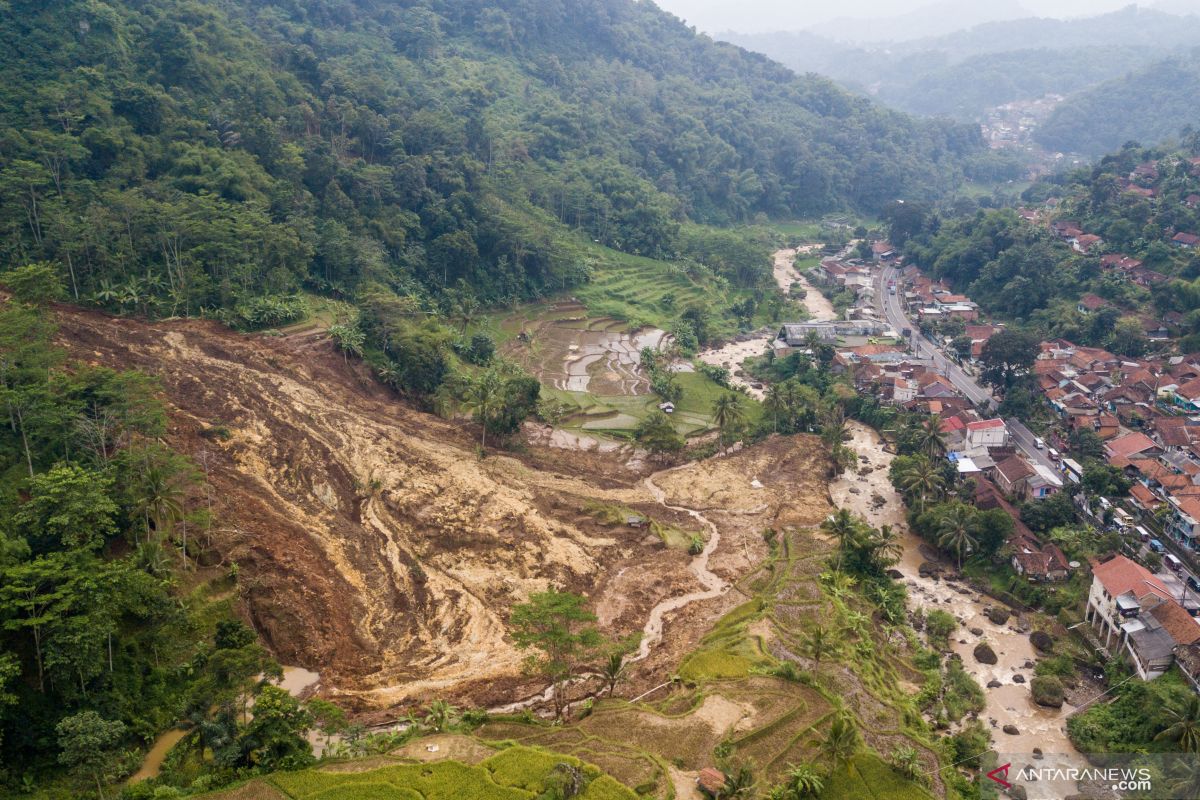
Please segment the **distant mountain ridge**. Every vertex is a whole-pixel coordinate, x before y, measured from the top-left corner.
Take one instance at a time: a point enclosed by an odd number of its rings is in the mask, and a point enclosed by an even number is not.
[[[773,58],[799,72],[827,75],[853,91],[872,96],[897,109],[927,116],[947,116],[965,121],[978,119],[987,108],[1016,100],[1036,98],[1048,93],[1070,95],[1149,67],[1164,58],[1182,56],[1200,40],[1200,15],[1178,16],[1153,8],[1131,6],[1110,13],[1081,19],[1028,18],[989,22],[933,38],[854,45],[842,44],[808,31],[761,34],[721,34],[722,39]],[[1055,148],[1099,153],[1115,146],[1092,143],[1086,147]]]

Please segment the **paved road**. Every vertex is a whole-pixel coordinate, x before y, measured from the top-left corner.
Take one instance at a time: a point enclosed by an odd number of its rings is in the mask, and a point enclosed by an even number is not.
[[[888,281],[897,280],[897,271],[892,267],[886,267],[880,272],[878,295],[882,300],[885,317],[890,325],[898,332],[908,328],[913,332],[910,343],[913,350],[919,355],[930,359],[934,366],[944,374],[961,394],[976,404],[987,403],[990,408],[994,408],[996,404],[991,392],[962,370],[957,364],[947,357],[935,346],[921,335],[917,327],[906,315],[901,305],[899,294],[889,294],[887,288]]]
[[[1006,420],[1006,424],[1010,432],[1012,439],[1031,461],[1044,466],[1057,473],[1059,468],[1049,457],[1044,449],[1037,449],[1036,444],[1036,436],[1016,418]]]

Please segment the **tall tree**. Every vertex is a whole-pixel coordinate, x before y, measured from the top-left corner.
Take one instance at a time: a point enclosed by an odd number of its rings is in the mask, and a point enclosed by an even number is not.
[[[519,649],[533,649],[538,652],[528,658],[527,665],[551,682],[555,717],[561,720],[568,705],[566,690],[571,679],[581,665],[587,662],[605,643],[595,624],[597,617],[586,608],[586,600],[581,596],[552,588],[547,591],[533,594],[527,602],[514,606],[510,620],[514,641]]]

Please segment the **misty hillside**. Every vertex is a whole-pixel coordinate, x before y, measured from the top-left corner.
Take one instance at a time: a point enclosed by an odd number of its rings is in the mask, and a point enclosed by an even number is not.
[[[965,127],[916,121],[849,95],[824,78],[798,77],[764,58],[706,40],[652,5],[629,0],[379,3],[368,0],[169,0],[45,3],[15,0],[0,25],[5,147],[1,150],[3,253],[9,260],[48,259],[66,265],[75,297],[107,297],[133,279],[174,313],[236,304],[251,295],[292,291],[301,285],[346,296],[367,280],[405,291],[438,291],[460,283],[485,300],[513,299],[584,281],[587,273],[571,246],[571,229],[626,253],[662,256],[677,253],[680,221],[728,224],[760,215],[794,217],[850,208],[872,212],[897,196],[932,198],[952,188],[961,177],[961,159],[982,146],[977,132]]]
[[[1072,94],[1152,64],[1173,51],[1182,51],[1200,40],[1200,17],[1182,17],[1132,6],[1113,13],[1077,20],[1031,18],[987,23],[942,36],[857,46],[840,44],[808,32],[760,34],[722,34],[721,38],[775,59],[801,73],[828,75],[851,89],[877,97],[884,104],[910,113],[973,120],[989,107],[1021,99],[1037,98],[1047,93]]]
[[[1047,148],[1062,150],[1069,148],[1077,152],[1095,156],[1118,149],[1127,142],[1136,141],[1149,145],[1178,137],[1185,126],[1200,127],[1200,113],[1195,100],[1200,93],[1200,50],[1188,56],[1163,60],[1074,96],[1059,106],[1035,133],[1037,140]]]

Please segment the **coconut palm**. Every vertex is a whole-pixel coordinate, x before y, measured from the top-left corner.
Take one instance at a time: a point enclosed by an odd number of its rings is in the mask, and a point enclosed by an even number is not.
[[[917,432],[916,443],[919,451],[930,459],[937,459],[945,455],[947,447],[944,435],[941,429],[941,418],[932,415],[925,418]]]
[[[608,689],[609,697],[613,695],[617,683],[625,677],[627,670],[627,666],[624,656],[621,652],[615,651],[609,654],[606,660],[601,666],[600,673]]]
[[[833,537],[838,541],[839,549],[837,569],[840,573],[843,555],[848,545],[859,537],[862,533],[864,525],[861,519],[854,515],[849,509],[843,508],[825,519],[820,526],[821,531]]]
[[[489,369],[476,378],[469,381],[461,399],[461,403],[464,409],[472,412],[475,418],[481,425],[481,447],[486,448],[486,439],[487,429],[497,412],[502,408],[504,401],[503,393],[504,382],[497,370]]]
[[[732,434],[745,420],[745,408],[743,396],[735,392],[725,392],[714,401],[712,409],[714,421],[719,430],[723,450],[728,436]]]
[[[884,525],[879,529],[872,529],[868,538],[868,542],[870,546],[872,560],[883,569],[899,561],[903,553],[903,547],[898,534],[890,525]]]
[[[938,542],[940,546],[955,553],[957,557],[959,571],[961,572],[964,555],[974,548],[977,544],[974,534],[977,527],[977,511],[972,507],[959,503],[954,503],[945,510],[937,526]]]
[[[772,384],[767,389],[765,393],[763,402],[765,410],[771,414],[773,423],[773,432],[778,432],[780,414],[788,411],[787,396],[783,387],[779,384]]]
[[[822,659],[837,652],[841,643],[835,632],[818,623],[806,631],[801,643],[803,652],[818,668]]]
[[[1200,696],[1191,693],[1181,707],[1174,708],[1168,707],[1167,712],[1172,722],[1168,727],[1155,736],[1156,741],[1169,741],[1176,742],[1184,752],[1200,753]]]
[[[909,497],[915,499],[914,508],[919,512],[924,511],[929,500],[939,497],[945,486],[944,478],[934,462],[923,456],[917,456],[901,470],[897,478],[901,490]]]
[[[821,433],[821,438],[831,449],[843,443],[848,437],[848,429],[843,410],[838,406],[834,406],[823,415]]]
[[[722,794],[724,798],[752,797],[756,785],[750,768],[742,764],[737,770],[726,777],[726,782]]]
[[[830,760],[832,769],[836,770],[840,766],[846,764],[857,752],[859,748],[859,735],[854,721],[847,713],[841,713],[834,718],[824,739],[819,742],[819,747],[822,753]]]

